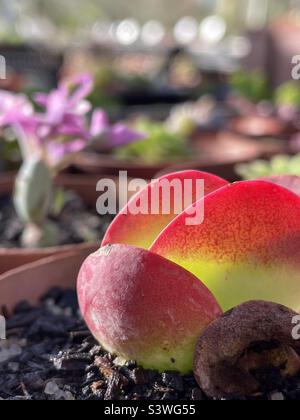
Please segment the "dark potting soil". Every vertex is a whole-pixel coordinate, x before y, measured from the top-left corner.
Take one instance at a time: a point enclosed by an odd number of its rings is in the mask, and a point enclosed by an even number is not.
[[[58,215],[52,214],[49,218],[58,226],[60,234],[59,241],[59,245],[77,244],[85,242],[95,242],[100,240],[103,236],[108,226],[114,217],[108,215],[102,216],[96,214],[96,210],[88,209],[81,199],[72,193],[69,193],[68,199]],[[11,197],[0,197],[0,247],[9,248],[22,246],[20,241],[24,226],[16,214]]]
[[[7,340],[0,341],[0,399],[5,400],[168,400],[204,400],[208,399],[200,389],[192,375],[184,376],[174,373],[159,373],[155,371],[147,371],[132,362],[125,363],[108,353],[96,342],[87,329],[80,315],[75,291],[67,290],[53,289],[41,301],[39,307],[34,308],[25,302],[19,304],[7,322]],[[256,398],[261,400],[300,400],[300,377],[287,381],[280,380],[275,372],[266,372],[265,381],[265,393]]]

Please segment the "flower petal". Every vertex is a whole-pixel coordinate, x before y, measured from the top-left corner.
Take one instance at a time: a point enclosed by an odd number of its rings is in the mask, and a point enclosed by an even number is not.
[[[101,135],[105,132],[106,132],[109,127],[109,119],[107,113],[103,110],[99,108],[93,112],[92,117],[90,131],[92,137],[97,137]]]
[[[92,76],[89,74],[82,74],[65,83],[63,81],[62,86],[68,89],[69,90],[77,86],[70,97],[69,102],[69,106],[74,107],[89,95],[93,90],[93,85],[94,85]]]
[[[117,147],[126,145],[142,140],[146,139],[146,135],[142,133],[138,132],[135,131],[127,127],[125,124],[121,123],[116,123],[111,129],[110,134],[108,137],[109,141],[109,145],[113,147]]]

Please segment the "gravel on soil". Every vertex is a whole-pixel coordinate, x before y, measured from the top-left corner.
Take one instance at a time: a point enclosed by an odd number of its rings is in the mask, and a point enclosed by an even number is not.
[[[101,216],[96,214],[96,210],[88,209],[79,197],[68,192],[68,200],[59,215],[53,215],[49,218],[58,226],[60,232],[59,245],[76,244],[86,242],[95,242],[102,238],[113,218],[109,215]],[[21,247],[20,239],[24,228],[23,224],[16,214],[11,197],[0,197],[0,247],[6,248]]]
[[[7,321],[7,340],[0,341],[0,399],[5,400],[168,400],[196,401],[208,399],[199,388],[192,375],[182,376],[173,372],[160,373],[143,369],[134,362],[127,362],[106,352],[89,333],[80,315],[75,290],[62,290],[57,288],[50,291],[41,301],[40,305],[35,308],[25,302],[21,302]],[[267,372],[265,393],[251,399],[276,400],[300,400],[300,377],[287,381],[278,380],[275,372]]]

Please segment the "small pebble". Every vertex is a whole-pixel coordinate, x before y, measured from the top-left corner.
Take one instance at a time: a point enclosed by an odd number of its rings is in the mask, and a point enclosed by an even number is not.
[[[6,362],[7,361],[17,356],[21,355],[22,351],[22,350],[21,346],[15,343],[10,344],[9,341],[5,341],[5,347],[4,344],[2,348],[0,351],[0,363]]]
[[[168,388],[172,388],[174,390],[181,392],[183,391],[184,387],[182,376],[178,375],[180,374],[172,373],[163,373],[162,376],[162,380],[163,384],[167,386]]]
[[[45,388],[44,393],[49,396],[54,398],[56,400],[64,400],[66,395],[64,391],[60,389],[60,388],[56,382],[52,381],[48,382]]]
[[[18,363],[10,362],[12,363],[8,363],[8,368],[11,372],[15,372],[14,373],[18,371],[20,367],[19,363]]]
[[[202,391],[198,388],[194,388],[192,391],[191,396],[191,400],[195,401],[199,401],[203,400],[203,396]]]
[[[126,359],[119,357],[118,357],[114,359],[113,364],[116,366],[122,367],[126,365]]]
[[[44,392],[47,395],[51,395],[51,396],[61,392],[60,388],[59,387],[56,382],[52,381],[51,381],[46,384],[46,386]]]
[[[74,395],[69,391],[65,391],[64,394],[64,400],[70,401],[74,401],[75,399]]]
[[[144,369],[140,368],[136,368],[129,374],[130,376],[130,377],[136,385],[146,385],[148,382],[149,384],[149,376],[147,372]]]
[[[284,401],[285,399],[284,395],[280,392],[276,392],[270,395],[270,400],[275,401]]]

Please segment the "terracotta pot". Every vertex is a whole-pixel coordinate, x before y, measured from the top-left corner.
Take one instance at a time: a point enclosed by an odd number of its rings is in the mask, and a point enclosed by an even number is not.
[[[1,275],[0,278],[0,307],[5,316],[11,312],[18,303],[25,300],[31,304],[36,305],[41,297],[48,292],[51,288],[58,287],[65,289],[68,288],[76,288],[76,283],[77,275],[83,262],[88,255],[97,250],[97,247],[91,245],[84,250],[80,250],[60,255],[52,256],[18,268]]]
[[[11,270],[24,264],[30,263],[49,256],[60,254],[72,251],[81,250],[84,252],[92,246],[97,246],[100,244],[76,244],[74,245],[68,245],[38,249],[28,249],[14,248],[8,249],[4,248],[0,248],[0,274],[6,271]],[[96,184],[100,177],[93,176],[75,175],[66,175],[62,174],[56,180],[56,185],[75,192],[81,197],[88,206],[95,206],[95,205],[100,193],[96,191]],[[0,175],[0,196],[11,194],[14,184],[14,174],[8,174]]]
[[[88,152],[83,152],[78,155],[73,164],[75,167],[84,173],[91,174],[106,174],[116,176],[118,175],[120,171],[127,171],[129,177],[136,178],[151,179],[159,171],[174,164],[174,162],[167,162],[160,164],[149,164],[136,160],[127,161],[114,158],[108,154],[104,154]]]
[[[25,78],[20,74],[15,73],[17,72],[11,72],[7,75],[6,79],[0,79],[0,89],[2,90],[6,90],[16,92],[21,92],[24,88],[24,84]]]
[[[272,137],[278,138],[285,137],[288,133],[288,129],[285,123],[277,118],[273,117],[264,117],[257,115],[250,115],[252,116],[242,117],[236,118],[230,121],[228,128],[235,133],[242,135],[251,137],[255,138]]]
[[[204,164],[198,161],[193,161],[186,164],[175,165],[165,169],[161,171],[156,174],[155,178],[158,178],[164,175],[175,172],[179,171],[190,170],[197,170],[211,173],[229,181],[230,182],[234,182],[238,180],[237,174],[235,172],[235,166],[236,162],[231,162],[220,164]],[[240,163],[247,163],[244,161]]]
[[[236,135],[229,131],[223,131],[219,133],[201,132],[195,133],[190,140],[198,162],[204,165],[217,165],[254,159],[266,151],[275,153],[282,152],[282,146],[276,142],[269,142],[266,144],[260,144],[252,139],[246,138],[240,135]],[[85,173],[96,174],[108,173],[110,175],[118,175],[120,171],[127,171],[129,177],[137,177],[147,179],[152,179],[157,173],[166,171],[171,167],[192,164],[191,160],[179,162],[165,162],[161,164],[154,165],[150,165],[137,161],[122,161],[105,154],[91,153],[84,152],[79,155],[75,161],[75,167]]]
[[[233,133],[229,131],[224,130],[219,132],[201,133],[197,133],[192,140],[194,149],[199,156],[198,161],[205,165],[228,164],[226,163],[245,161],[254,159],[261,155],[278,153],[283,152],[283,147],[282,143],[276,140],[265,141],[260,141],[244,136]]]
[[[156,174],[157,177],[173,172],[188,169],[196,169],[213,173],[232,182],[236,181],[238,178],[235,172],[235,165],[239,163],[245,163],[260,158],[267,158],[283,151],[281,142],[273,141],[260,141],[234,134],[228,131],[224,131],[217,133],[199,133],[193,138],[194,148],[199,151],[199,158],[187,163],[174,165],[161,171]]]
[[[55,247],[51,247],[43,249],[20,249],[16,248],[8,249],[0,248],[0,274],[7,272],[21,266],[35,262],[46,258],[51,256],[60,255],[76,250],[84,252],[87,250],[91,249],[92,246],[96,248],[100,246],[100,239],[98,244],[84,244],[68,245]]]

